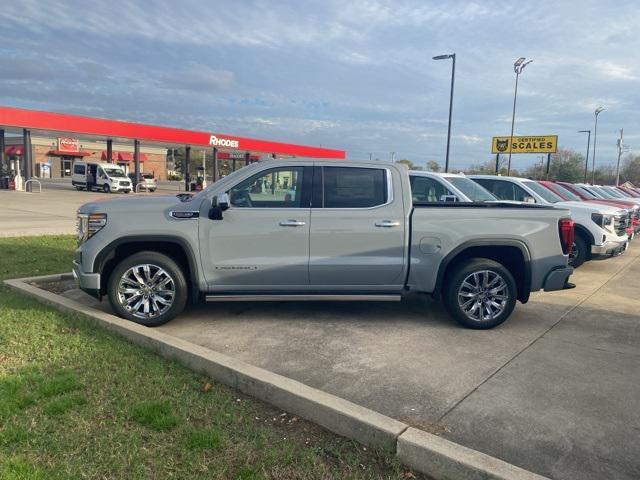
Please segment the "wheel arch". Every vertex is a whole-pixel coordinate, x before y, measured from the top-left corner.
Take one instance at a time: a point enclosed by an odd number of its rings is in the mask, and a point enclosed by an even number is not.
[[[531,258],[529,250],[523,242],[516,240],[507,240],[488,239],[484,240],[474,240],[463,243],[447,254],[439,266],[436,280],[436,284],[433,294],[436,299],[440,297],[448,275],[459,263],[467,259],[478,257],[491,259],[501,264],[510,271],[516,282],[517,290],[517,299],[524,303],[528,301],[531,289]]]
[[[189,284],[190,296],[192,300],[196,300],[200,295],[199,285],[198,268],[195,254],[188,241],[178,236],[162,235],[136,235],[134,236],[125,236],[117,239],[110,243],[99,252],[94,261],[92,271],[100,274],[100,295],[104,294],[111,274],[118,263],[126,257],[142,251],[153,251],[165,254],[177,262],[184,272]]]

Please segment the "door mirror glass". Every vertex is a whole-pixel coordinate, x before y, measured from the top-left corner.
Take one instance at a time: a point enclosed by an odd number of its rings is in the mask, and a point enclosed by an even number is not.
[[[458,200],[457,196],[453,195],[441,195],[440,200],[442,202],[457,202]]]
[[[529,196],[525,196],[523,200],[526,203],[536,203],[536,201],[534,197]]]
[[[229,207],[230,202],[228,193],[222,193],[217,196],[217,207],[222,211],[226,211]]]
[[[213,198],[211,202],[211,207],[208,215],[209,219],[214,220],[222,220],[223,218],[222,213],[229,208],[229,195],[226,193],[222,193]]]

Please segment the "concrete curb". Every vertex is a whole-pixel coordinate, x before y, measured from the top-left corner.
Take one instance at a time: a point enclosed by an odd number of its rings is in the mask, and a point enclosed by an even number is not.
[[[63,312],[81,316],[94,325],[116,333],[136,344],[152,350],[166,358],[177,360],[195,371],[207,374],[214,379],[245,393],[309,420],[333,432],[367,445],[382,448],[397,454],[398,459],[406,465],[439,480],[541,480],[545,478],[485,454],[454,443],[432,434],[416,429],[394,419],[341,398],[228,356],[120,318],[59,295],[37,288],[29,283],[46,282],[72,278],[70,273],[9,280],[3,282],[14,291],[28,295]]]

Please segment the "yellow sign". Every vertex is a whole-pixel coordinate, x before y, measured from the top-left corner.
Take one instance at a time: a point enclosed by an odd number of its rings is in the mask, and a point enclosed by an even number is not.
[[[496,154],[501,153],[508,153],[511,146],[511,154],[528,153],[556,153],[557,149],[557,135],[548,135],[544,136],[516,136],[512,137],[507,136],[501,137],[492,137],[492,153]]]

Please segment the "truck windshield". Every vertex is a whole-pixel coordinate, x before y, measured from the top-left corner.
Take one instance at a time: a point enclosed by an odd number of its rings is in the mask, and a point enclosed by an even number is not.
[[[595,195],[590,191],[586,188],[581,185],[574,185],[574,189],[575,188],[580,191],[583,195],[590,199],[598,199],[599,197]]]
[[[545,187],[533,181],[522,182],[546,201],[550,203],[555,203],[563,201],[563,199]]]
[[[118,168],[110,168],[108,167],[104,168],[103,166],[103,171],[110,177],[118,178],[121,177],[125,177],[124,171]]]
[[[580,197],[576,195],[561,185],[557,184],[553,184],[553,189],[568,200],[571,201],[581,201]]]
[[[443,177],[449,182],[458,189],[473,202],[496,201],[498,199],[483,187],[469,178],[461,177]]]

